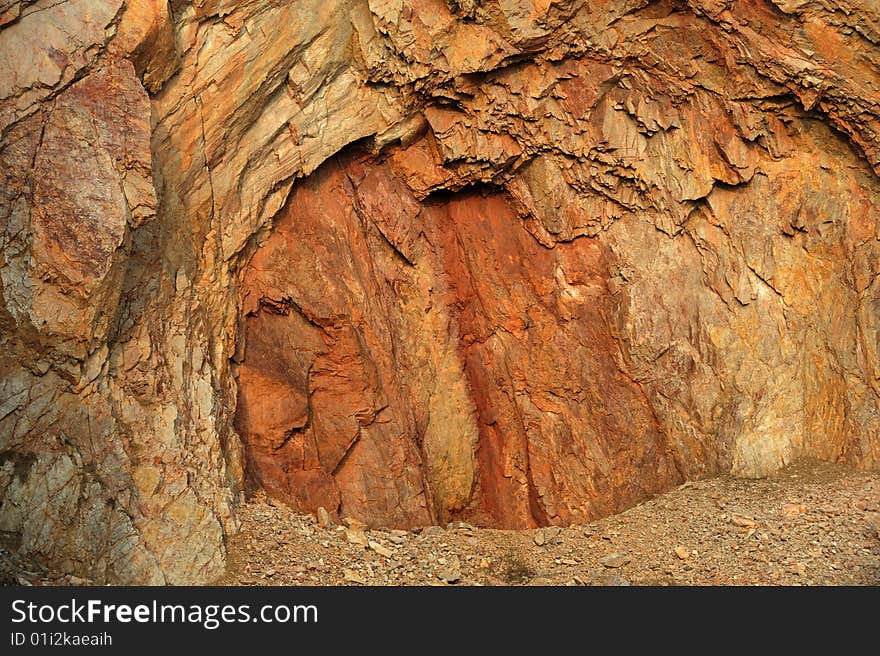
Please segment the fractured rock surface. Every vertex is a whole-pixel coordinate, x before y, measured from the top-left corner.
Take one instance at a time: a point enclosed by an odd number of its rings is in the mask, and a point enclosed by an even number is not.
[[[321,507],[375,524],[406,527],[459,519],[504,528],[582,522],[618,511],[684,481],[720,473],[763,477],[804,456],[875,469],[880,463],[880,230],[880,14],[873,0],[659,0],[443,2],[439,0],[205,0],[8,0],[0,3],[0,529],[15,537],[20,553],[92,581],[182,583],[211,580],[221,573],[236,502],[249,481],[307,512]]]
[[[322,506],[380,524],[412,526],[466,515],[488,524],[514,528],[586,520],[608,514],[680,479],[673,456],[643,390],[614,362],[618,350],[607,317],[614,311],[606,283],[609,265],[597,241],[582,239],[547,249],[533,238],[501,195],[464,192],[420,205],[387,167],[356,160],[329,163],[296,189],[270,237],[252,258],[244,277],[246,349],[238,373],[240,393],[237,427],[249,446],[255,473],[262,485],[307,510]]]

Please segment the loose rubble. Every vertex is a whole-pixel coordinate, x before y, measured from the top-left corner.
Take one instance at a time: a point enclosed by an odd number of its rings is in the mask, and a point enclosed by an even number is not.
[[[239,509],[241,531],[229,539],[230,563],[225,575],[214,582],[221,585],[584,585],[880,585],[880,472],[855,472],[840,466],[804,464],[788,468],[772,479],[748,480],[725,477],[690,483],[617,515],[583,526],[516,531],[477,528],[461,522],[409,531],[366,526],[351,517],[340,521],[300,514],[260,494]],[[6,534],[0,548],[0,582],[9,585],[90,585],[91,580],[54,573],[17,556]]]
[[[769,479],[749,480],[725,477],[689,483],[626,511],[585,526],[549,527],[522,532],[478,528],[459,522],[412,531],[369,528],[350,518],[343,519],[344,527],[322,529],[316,518],[296,513],[270,499],[258,496],[240,510],[243,530],[230,540],[230,568],[219,584],[250,585],[853,585],[880,585],[880,473],[856,473],[839,465],[798,464]]]

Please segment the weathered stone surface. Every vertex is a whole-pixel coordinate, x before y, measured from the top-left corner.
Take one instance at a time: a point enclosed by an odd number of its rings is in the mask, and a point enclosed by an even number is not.
[[[161,214],[154,183],[150,100],[127,55],[141,43],[133,36],[115,41],[123,3],[79,2],[57,3],[21,3],[19,16],[0,31],[0,58],[10,63],[3,75],[2,203],[0,207],[2,314],[0,445],[0,527],[15,537],[21,552],[99,581],[181,583],[208,578],[222,572],[225,525],[232,528],[230,481],[226,480],[223,441],[229,433],[213,364],[206,364],[210,339],[192,306],[181,312],[189,289],[175,299],[175,279],[164,267],[160,235],[168,233],[169,216]]]
[[[565,524],[613,512],[682,481],[725,471],[761,477],[802,456],[880,466],[880,231],[880,14],[873,0],[660,0],[449,2],[430,0],[233,1],[26,0],[0,3],[0,528],[17,538],[21,552],[96,581],[181,583],[209,580],[222,569],[225,536],[235,528],[233,504],[248,479],[300,508],[402,527],[460,519],[498,526]]]
[[[500,196],[469,193],[420,206],[386,168],[352,161],[318,172],[296,190],[270,238],[256,251],[245,276],[246,346],[240,372],[239,432],[247,438],[255,473],[264,486],[307,509],[319,501],[379,523],[414,525],[461,515],[508,527],[583,520],[607,514],[678,480],[675,465],[643,392],[615,366],[613,340],[607,320],[606,263],[598,243],[582,240],[547,250],[532,238]],[[401,251],[394,249],[402,207],[418,230],[401,236]]]

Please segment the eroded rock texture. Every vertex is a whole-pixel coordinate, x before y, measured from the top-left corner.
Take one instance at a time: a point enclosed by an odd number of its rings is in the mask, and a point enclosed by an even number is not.
[[[513,527],[582,520],[608,514],[680,479],[673,454],[643,390],[622,369],[612,324],[614,302],[607,285],[613,255],[594,240],[580,239],[547,249],[527,231],[502,193],[459,192],[419,204],[387,165],[347,159],[346,163],[331,162],[296,188],[271,237],[258,249],[245,274],[246,349],[238,373],[241,392],[237,427],[248,443],[255,475],[266,488],[309,509],[322,505],[378,523],[413,525],[465,516],[486,524]]]
[[[613,512],[685,480],[727,471],[759,477],[805,455],[869,468],[880,465],[880,228],[880,11],[873,0],[596,0],[466,2],[370,0],[126,0],[1,0],[0,5],[0,280],[0,526],[23,553],[99,581],[183,583],[209,580],[222,570],[225,536],[235,528],[234,501],[250,480],[305,511],[321,506],[377,524],[408,526],[457,518],[508,528],[582,521]]]

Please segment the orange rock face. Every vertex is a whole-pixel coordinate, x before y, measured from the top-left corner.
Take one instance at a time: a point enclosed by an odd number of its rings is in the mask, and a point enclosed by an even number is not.
[[[801,457],[880,467],[880,14],[875,0],[608,0],[596,1],[276,0],[9,0],[0,5],[0,524],[25,556],[100,582],[194,583],[212,580],[223,571],[226,537],[236,529],[235,506],[249,483],[307,511],[322,506],[378,525],[409,526],[460,518],[491,526],[518,527],[577,522],[614,512],[683,481],[722,473],[762,477]]]
[[[243,278],[246,350],[237,371],[240,393],[236,426],[246,443],[253,473],[259,484],[306,511],[322,507],[380,524],[409,526],[460,518],[511,528],[588,520],[617,510],[681,480],[673,456],[642,388],[620,369],[618,349],[609,323],[608,254],[597,242],[582,240],[548,250],[528,233],[503,194],[471,192],[419,203],[387,165],[353,157],[329,163],[293,193],[271,235],[251,260]]]

